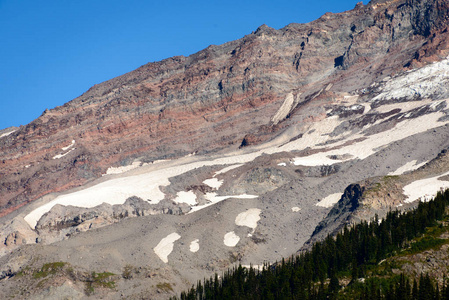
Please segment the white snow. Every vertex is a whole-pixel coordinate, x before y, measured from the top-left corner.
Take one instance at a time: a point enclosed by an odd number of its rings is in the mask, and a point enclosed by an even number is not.
[[[174,200],[174,202],[179,203],[186,203],[193,206],[197,204],[197,200],[196,202],[197,197],[195,193],[193,191],[189,191],[185,192],[186,191],[181,191],[177,193],[177,196]]]
[[[249,269],[251,268],[249,267],[251,267],[256,270],[261,271],[263,270],[264,266],[265,265],[242,265],[242,267]]]
[[[18,130],[12,130],[14,131],[7,132],[0,135],[0,139],[1,138],[8,136]]]
[[[216,178],[210,178],[212,179],[207,179],[203,181],[203,183],[211,187],[216,189],[221,188],[219,187],[223,184],[223,180],[219,180]]]
[[[206,193],[205,198],[210,202],[206,204],[202,205],[194,206],[189,213],[189,214],[200,210],[230,198],[245,199],[251,199],[259,197],[256,195],[240,194],[242,195],[235,195],[217,196],[217,193],[213,192],[215,193]]]
[[[164,263],[168,263],[168,256],[173,250],[175,240],[176,241],[181,238],[181,236],[175,232],[169,235],[161,240],[155,248],[153,249],[155,253]]]
[[[449,61],[447,59],[433,63],[418,69],[413,70],[396,77],[389,79],[382,88],[382,93],[375,97],[373,101],[384,99],[399,99],[405,97],[411,99],[416,96],[423,98],[430,97],[435,94],[442,95],[448,91],[449,75]]]
[[[141,166],[147,165],[146,163],[142,164],[142,162],[138,161],[136,161],[131,164],[131,165],[116,167],[111,167],[106,170],[106,174],[102,174],[104,175],[119,174],[132,170]]]
[[[292,93],[288,93],[283,103],[271,120],[275,125],[282,120],[289,114],[291,110],[294,106],[295,102],[294,97]]]
[[[196,253],[199,249],[200,248],[199,243],[199,239],[197,239],[193,241],[190,244],[190,251],[194,253]]]
[[[315,205],[318,206],[328,208],[332,207],[334,204],[338,202],[343,194],[341,193],[334,193],[336,194],[331,194],[324,198]]]
[[[60,149],[63,151],[67,151],[68,152],[64,153],[60,154],[54,156],[52,159],[59,159],[67,155],[74,150],[76,149],[72,147],[76,144],[74,143],[76,143],[74,139],[73,141],[72,139],[71,144],[67,145],[69,146],[63,147]],[[70,150],[68,151],[67,150]]]
[[[82,190],[59,196],[52,201],[36,209],[25,217],[30,226],[34,227],[39,218],[57,204],[84,207],[92,207],[102,203],[117,204],[123,204],[129,196],[136,196],[156,204],[166,196],[158,187],[170,185],[169,178],[180,175],[196,168],[218,165],[231,165],[214,174],[217,175],[238,167],[264,154],[270,154],[302,150],[308,147],[317,149],[317,144],[324,143],[330,139],[329,135],[342,121],[336,115],[310,124],[308,128],[293,128],[286,134],[265,144],[253,147],[254,152],[249,153],[245,150],[241,150],[218,157],[212,158],[193,156],[146,166],[140,172],[138,167],[132,173],[141,173],[137,175],[111,179]],[[444,113],[435,112],[416,118],[400,122],[390,130],[369,136],[363,141],[332,150],[294,159],[295,165],[313,166],[318,165],[333,165],[339,160],[332,160],[327,156],[349,154],[353,155],[353,159],[364,159],[390,143],[427,130],[441,126],[448,122],[436,122]],[[386,81],[383,93],[376,98],[401,97],[418,93],[422,97],[449,88],[449,62],[445,60]],[[201,206],[194,206],[195,211],[231,197],[258,197],[250,195],[230,196],[219,196],[213,194],[208,196],[211,203]],[[294,106],[293,96],[288,94],[275,119],[282,117],[288,109]],[[332,145],[340,146],[349,140],[365,137],[362,134],[352,134],[332,137],[332,139],[342,139]],[[303,132],[309,132],[298,139],[288,142],[291,138],[300,134],[299,129]],[[57,159],[69,153],[64,153],[53,157]],[[70,152],[74,149],[73,142],[70,146]]]
[[[302,209],[298,207],[297,207],[293,207],[291,208],[292,212],[298,212]]]
[[[413,202],[417,200],[424,201],[428,201],[432,199],[436,194],[439,189],[444,189],[449,188],[449,181],[442,181],[437,179],[443,176],[449,175],[449,172],[433,177],[419,180],[413,182],[403,187],[403,194],[408,198],[403,202],[409,203]]]
[[[400,167],[396,170],[392,172],[388,173],[388,175],[392,176],[401,175],[405,173],[406,172],[415,170],[419,168],[427,163],[427,161],[417,164],[417,160],[413,160]]]
[[[236,165],[232,165],[224,168],[219,171],[215,172],[215,173],[214,177],[220,174],[226,173],[227,172],[233,169],[235,169],[243,165],[244,164],[234,164]]]
[[[427,114],[420,117],[403,121],[399,123],[390,130],[371,135],[364,140],[360,142],[325,152],[321,152],[304,157],[298,157],[294,159],[294,164],[297,165],[311,166],[322,165],[331,165],[340,162],[337,160],[332,160],[327,156],[334,155],[352,154],[355,158],[364,159],[373,154],[379,149],[395,141],[400,140],[415,134],[424,132],[430,129],[441,126],[449,122],[440,122],[436,121],[444,114],[440,112],[434,112],[436,113]],[[364,136],[355,133],[352,137],[354,139],[359,138]]]
[[[63,151],[65,151],[69,149],[75,145],[75,140],[72,140],[71,144],[67,146],[62,148]]]
[[[253,229],[253,233],[257,226],[257,222],[260,220],[260,216],[261,210],[257,208],[251,208],[246,211],[241,213],[237,216],[235,220],[235,224],[239,226],[245,226]]]
[[[278,166],[287,166],[287,164],[285,163],[279,163]]]
[[[392,104],[390,104],[382,105],[374,109],[372,109],[378,113],[384,113],[389,112],[394,109],[401,109],[401,112],[404,113],[411,110],[433,103],[440,103],[440,101],[435,102],[430,99],[423,99],[425,100],[415,101],[399,102]]]
[[[232,231],[227,233],[226,233],[224,237],[224,244],[229,247],[235,247],[239,241],[240,239],[240,237],[236,235],[234,231]]]
[[[73,148],[71,149],[65,153],[56,155],[51,159],[59,159],[67,155],[71,152],[77,148]]]

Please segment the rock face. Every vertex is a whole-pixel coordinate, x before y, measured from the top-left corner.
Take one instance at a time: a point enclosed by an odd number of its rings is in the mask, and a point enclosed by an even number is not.
[[[192,283],[239,263],[255,265],[287,258],[307,243],[338,231],[345,225],[383,215],[391,209],[409,209],[441,187],[449,187],[449,64],[448,1],[391,0],[358,4],[353,10],[337,14],[326,14],[309,24],[291,24],[279,30],[263,26],[239,40],[208,48],[188,57],[176,57],[145,65],[132,72],[95,86],[81,96],[60,107],[46,111],[36,120],[26,126],[0,130],[0,299],[19,294],[46,298],[49,290],[43,291],[39,282],[25,282],[46,265],[69,264],[63,281],[54,280],[55,292],[83,291],[85,281],[70,275],[73,270],[85,274],[112,272],[117,283],[119,292],[105,289],[97,298],[163,298],[190,287]],[[29,273],[29,277],[15,278],[18,272]]]
[[[201,154],[263,142],[270,139],[289,126],[318,118],[325,112],[318,110],[306,117],[302,113],[306,104],[320,96],[325,97],[326,87],[333,84],[335,91],[349,91],[367,88],[375,79],[395,74],[406,67],[422,65],[447,55],[448,1],[398,1],[373,1],[366,5],[357,5],[354,10],[338,14],[326,14],[317,20],[307,24],[291,24],[277,31],[264,25],[244,38],[218,46],[211,46],[189,57],[174,57],[160,62],[147,64],[132,72],[95,86],[81,96],[60,107],[46,111],[35,121],[0,139],[1,166],[0,193],[0,213],[4,215],[46,193],[62,191],[85,183],[104,174],[109,167],[127,165],[138,159],[145,162],[182,156],[192,153]],[[295,106],[284,108],[283,119],[273,118],[287,95],[295,99]]]

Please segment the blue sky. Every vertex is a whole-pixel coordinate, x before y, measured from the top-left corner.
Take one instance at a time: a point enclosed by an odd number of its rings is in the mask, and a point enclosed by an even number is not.
[[[212,44],[220,44],[240,38],[254,31],[262,24],[278,29],[290,23],[304,23],[312,21],[327,12],[340,12],[354,8],[358,0],[289,1],[285,0],[234,1],[199,1],[85,0],[0,0],[0,129],[27,124],[41,115],[46,108],[50,109],[72,100],[94,85],[133,70],[144,64],[177,55],[190,55]]]

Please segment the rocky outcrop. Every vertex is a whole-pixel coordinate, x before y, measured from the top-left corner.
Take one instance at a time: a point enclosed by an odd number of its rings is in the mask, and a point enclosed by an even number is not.
[[[75,234],[96,228],[100,228],[120,221],[126,218],[160,214],[171,214],[175,215],[184,214],[190,211],[190,207],[184,203],[177,204],[170,201],[164,201],[154,205],[137,197],[130,197],[123,205],[112,205],[104,203],[100,205],[90,208],[84,208],[69,206],[56,205],[47,213],[43,215],[37,223],[36,230],[39,235],[36,242],[43,243],[50,243],[61,240],[66,239]],[[16,240],[20,237],[20,233],[16,232],[9,235],[6,241],[14,239]]]
[[[364,188],[358,184],[350,184],[345,190],[340,200],[332,208],[326,217],[318,225],[315,229],[310,239],[304,245],[303,249],[307,249],[313,245],[313,243],[324,238],[329,234],[333,235],[337,233],[345,226],[350,225],[353,217],[353,212],[360,206],[360,202],[363,196]]]
[[[326,101],[325,90],[332,83],[334,92],[346,92],[367,87],[377,78],[382,78],[414,65],[423,64],[448,54],[447,27],[448,2],[440,0],[415,1],[396,0],[392,1],[373,1],[366,5],[359,4],[353,10],[338,14],[326,14],[317,20],[307,24],[291,24],[277,31],[264,25],[241,39],[218,46],[214,45],[188,57],[174,57],[159,62],[147,64],[127,74],[94,86],[83,95],[57,108],[45,111],[38,119],[0,138],[0,214],[4,215],[19,207],[48,193],[61,191],[84,184],[104,174],[109,167],[129,165],[136,159],[146,162],[177,157],[192,153],[203,154],[226,148],[231,149],[267,141],[292,124],[306,124],[326,114],[321,104],[313,110],[309,109],[314,101]],[[296,95],[295,107],[288,107],[277,114],[288,95]]]

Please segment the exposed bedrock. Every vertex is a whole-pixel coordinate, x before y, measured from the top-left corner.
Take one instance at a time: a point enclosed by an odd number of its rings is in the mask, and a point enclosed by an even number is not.
[[[48,193],[62,191],[84,184],[104,174],[108,168],[128,165],[138,158],[143,162],[180,157],[192,153],[203,154],[260,143],[271,139],[291,125],[308,123],[321,118],[325,113],[320,104],[313,108],[314,101],[322,101],[333,92],[347,92],[368,87],[375,79],[395,74],[407,67],[421,65],[447,55],[447,23],[448,1],[374,1],[367,5],[358,5],[353,10],[337,14],[326,14],[317,20],[307,24],[291,24],[279,30],[263,25],[254,32],[238,40],[217,46],[213,45],[188,57],[175,57],[154,63],[150,63],[124,75],[94,86],[81,96],[59,107],[46,111],[35,121],[0,139],[0,209],[0,214],[5,215],[28,202]]]

